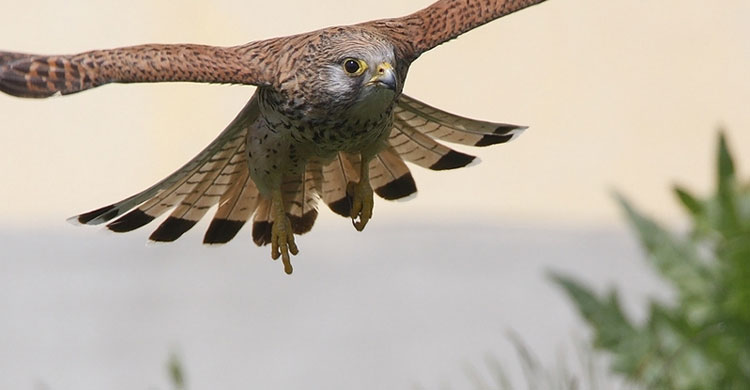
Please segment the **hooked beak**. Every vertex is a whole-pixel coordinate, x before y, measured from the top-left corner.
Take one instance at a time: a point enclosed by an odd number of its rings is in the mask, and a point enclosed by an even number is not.
[[[395,71],[390,63],[384,62],[378,66],[373,77],[369,80],[368,85],[379,85],[395,91],[397,86],[397,80]]]

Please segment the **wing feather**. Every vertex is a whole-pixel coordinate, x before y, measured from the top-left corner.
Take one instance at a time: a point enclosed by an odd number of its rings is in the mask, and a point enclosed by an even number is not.
[[[400,54],[406,61],[411,62],[427,51],[470,30],[501,17],[547,0],[439,0],[424,9],[403,17],[366,22],[360,25],[375,28],[390,37],[397,47]]]
[[[220,219],[227,217],[234,221],[245,221],[253,213],[257,190],[249,177],[245,149],[245,138],[259,114],[257,101],[254,96],[227,128],[207,147],[188,163],[169,176],[148,189],[116,203],[72,218],[73,221],[83,224],[95,225],[110,221],[107,228],[116,232],[126,232],[142,227],[170,209],[175,208],[171,216],[161,224],[150,238],[156,241],[172,241],[191,228],[214,205],[224,200],[234,202],[231,207],[221,204],[216,214]],[[236,226],[223,235],[224,239],[211,239],[212,243],[226,240],[230,232],[232,236],[240,229]]]
[[[171,214],[153,233],[149,238],[154,241],[165,242],[174,241],[191,228],[208,212],[209,208],[217,204],[222,196],[233,185],[233,179],[237,179],[237,174],[247,170],[247,160],[245,156],[244,139],[237,139],[227,145],[235,148],[224,149],[212,158],[194,174],[200,176],[191,187],[190,191],[176,192],[176,194],[185,194],[174,209]]]
[[[276,67],[271,62],[278,58],[268,54],[279,50],[287,39],[280,39],[251,42],[242,46],[223,47],[189,44],[151,44],[103,50],[97,50],[71,55],[55,55],[51,56],[4,52],[0,52],[0,91],[19,97],[41,98],[48,97],[57,93],[70,94],[113,82],[122,83],[180,81],[215,83],[228,83],[256,85],[271,85],[274,81]]]
[[[503,123],[496,123],[470,119],[449,113],[402,94],[398,99],[393,114],[403,123],[425,135],[449,142],[473,146],[485,146],[507,142],[514,139],[524,131],[527,127]]]
[[[395,116],[391,134],[388,141],[395,151],[405,160],[432,170],[442,170],[459,168],[469,165],[476,157],[464,153],[453,150],[438,142],[432,138],[422,133],[407,122]]]
[[[207,244],[222,244],[232,240],[257,208],[259,197],[259,193],[255,185],[249,175],[249,170],[243,170],[241,175],[225,193],[221,197],[218,208],[210,225],[205,234],[203,242]]]

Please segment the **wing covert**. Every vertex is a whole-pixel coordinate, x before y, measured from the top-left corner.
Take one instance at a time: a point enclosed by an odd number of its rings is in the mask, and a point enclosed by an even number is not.
[[[64,95],[78,92],[109,83],[124,83],[182,81],[213,83],[230,83],[262,86],[271,84],[273,80],[272,64],[273,58],[266,54],[273,53],[280,40],[268,40],[249,43],[241,46],[221,47],[191,44],[151,44],[103,50],[97,50],[71,55],[55,55],[51,56],[4,52],[0,52],[0,91],[17,97],[44,98],[59,93]]]

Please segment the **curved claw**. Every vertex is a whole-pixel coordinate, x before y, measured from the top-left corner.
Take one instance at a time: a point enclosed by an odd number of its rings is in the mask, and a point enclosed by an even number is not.
[[[271,250],[271,256],[274,261],[281,257],[285,273],[292,274],[293,270],[290,258],[290,251],[292,255],[297,255],[299,251],[294,240],[294,236],[288,219],[285,215],[280,221],[275,221],[272,227]]]
[[[293,272],[289,252],[293,255],[298,255],[299,251],[294,240],[294,233],[290,222],[284,211],[284,207],[280,193],[274,195],[273,210],[273,223],[271,229],[271,259],[276,260],[281,256],[285,273],[290,274]]]
[[[351,182],[348,185],[347,191],[352,197],[351,217],[353,225],[357,231],[362,231],[372,217],[374,204],[373,195],[373,191],[368,181],[355,183]]]

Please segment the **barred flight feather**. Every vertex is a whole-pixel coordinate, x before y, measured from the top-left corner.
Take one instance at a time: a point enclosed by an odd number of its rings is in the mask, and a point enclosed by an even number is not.
[[[476,157],[456,151],[443,145],[409,125],[409,124],[395,116],[392,133],[389,138],[389,143],[403,159],[429,169],[434,170],[442,170],[459,168],[470,164]]]
[[[271,200],[260,196],[257,210],[253,217],[252,233],[253,241],[259,246],[267,245],[271,243],[272,227],[271,204]]]
[[[385,199],[390,200],[400,199],[411,195],[417,191],[416,184],[408,168],[401,157],[390,147],[389,147],[377,154],[370,164],[370,183],[376,194]]]
[[[198,176],[195,182],[188,180],[175,191],[177,197],[184,195],[169,217],[150,235],[150,240],[163,242],[174,241],[191,228],[207,213],[208,209],[218,203],[221,196],[225,193],[242,170],[247,171],[247,161],[245,157],[244,138],[239,137],[228,143],[229,148],[225,147],[198,170],[193,176]],[[171,207],[174,203],[168,203],[160,206],[159,214]],[[141,210],[152,215],[146,208]]]
[[[527,127],[509,124],[481,121],[458,116],[441,110],[402,94],[398,99],[393,113],[401,122],[418,131],[428,136],[450,142],[479,147],[508,142],[522,133]]]
[[[221,197],[218,208],[210,225],[205,234],[203,242],[207,244],[222,244],[232,240],[257,208],[259,197],[259,193],[249,175],[249,170],[243,170],[241,175]]]
[[[202,213],[218,201],[223,192],[231,188],[232,177],[237,175],[238,170],[247,170],[244,154],[244,140],[249,127],[258,115],[257,99],[251,99],[231,124],[207,147],[189,162],[172,174],[148,189],[114,204],[71,218],[71,222],[93,225],[99,224],[115,219],[106,226],[111,230],[117,232],[131,231],[147,224],[182,200],[190,197],[196,207],[188,207],[189,201],[173,215],[177,219],[187,216],[192,221],[197,221],[195,212]],[[179,236],[178,232],[193,226],[186,222],[165,222],[167,227],[156,229],[161,232],[155,237],[161,241],[169,241],[173,235]]]
[[[333,212],[345,217],[349,217],[352,203],[352,198],[347,192],[347,186],[349,182],[357,182],[359,179],[359,171],[354,167],[358,165],[359,156],[355,156],[341,151],[336,158],[322,169],[323,176],[321,197]]]

